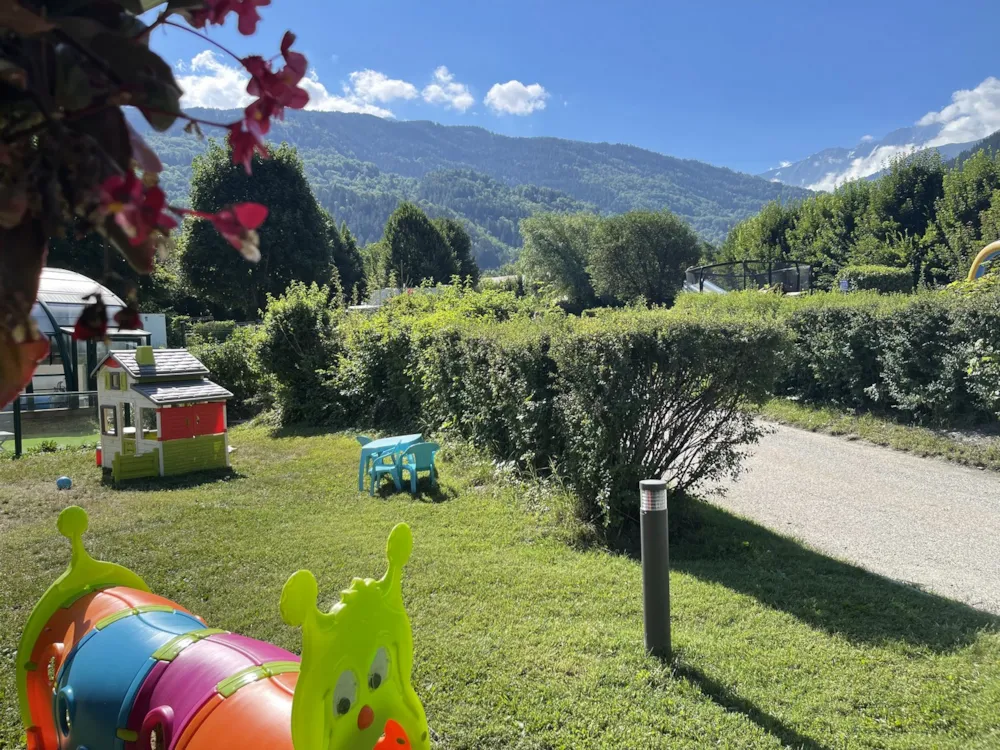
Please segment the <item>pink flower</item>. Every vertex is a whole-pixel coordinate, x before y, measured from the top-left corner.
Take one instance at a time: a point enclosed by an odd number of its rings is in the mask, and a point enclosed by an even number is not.
[[[264,221],[268,214],[268,208],[261,204],[248,202],[232,205],[213,214],[189,209],[175,209],[182,214],[210,221],[218,232],[249,261],[256,262],[260,259],[259,236],[256,230]]]
[[[263,101],[270,100],[270,115],[282,118],[284,108],[301,109],[309,102],[309,94],[298,85],[306,73],[307,61],[304,55],[290,50],[296,36],[290,32],[286,32],[281,43],[281,52],[286,64],[279,72],[272,71],[270,63],[259,56],[250,56],[241,61],[252,77],[247,87],[247,92]]]
[[[251,174],[251,162],[255,151],[259,152],[261,158],[268,158],[269,154],[263,139],[263,132],[257,120],[246,117],[244,120],[229,126],[229,139],[233,154],[233,164],[243,164],[247,174]]]
[[[177,220],[163,212],[166,207],[166,198],[164,192],[156,185],[147,186],[132,172],[124,176],[113,175],[107,178],[101,186],[101,206],[106,212],[114,215],[116,223],[129,238],[131,244],[135,246],[143,244],[154,231],[166,234],[177,225]]]
[[[256,262],[260,260],[259,236],[256,230],[264,221],[269,213],[267,207],[256,203],[241,203],[222,210],[209,217],[218,232],[249,261]]]
[[[238,29],[241,34],[250,36],[255,33],[257,24],[261,18],[256,8],[269,5],[271,0],[204,0],[204,5],[199,8],[181,11],[191,26],[195,28],[202,28],[207,24],[222,25],[230,12],[235,12],[239,18]]]
[[[84,298],[94,298],[93,302],[84,307],[75,324],[72,336],[73,340],[102,340],[106,338],[108,323],[106,306],[99,294],[93,294]]]

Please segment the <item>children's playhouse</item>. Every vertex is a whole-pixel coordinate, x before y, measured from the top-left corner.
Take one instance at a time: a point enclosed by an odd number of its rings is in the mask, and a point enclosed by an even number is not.
[[[141,346],[134,350],[110,351],[94,370],[97,380],[101,443],[98,452],[98,464],[112,472],[115,480],[179,474],[229,466],[227,431],[226,400],[232,396],[229,391],[207,379],[209,371],[198,359],[183,349],[154,349],[148,346]]]

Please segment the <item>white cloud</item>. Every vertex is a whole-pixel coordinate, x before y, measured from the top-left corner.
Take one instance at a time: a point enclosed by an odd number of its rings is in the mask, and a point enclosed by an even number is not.
[[[867,157],[857,158],[852,161],[847,169],[841,172],[829,172],[820,180],[808,186],[810,190],[825,191],[830,191],[846,182],[866,177],[887,168],[894,158],[908,156],[918,150],[917,144],[910,143],[902,146],[879,146]]]
[[[952,96],[952,103],[938,112],[929,112],[916,123],[922,126],[938,124],[942,126],[939,134],[925,145],[929,147],[973,141],[983,138],[1000,129],[1000,80],[994,77],[988,77],[974,89],[955,91]]]
[[[178,76],[177,81],[184,93],[182,103],[183,107],[199,107],[223,109],[246,107],[254,99],[245,91],[249,76],[245,70],[226,65],[214,51],[206,50],[196,55],[183,69],[178,64],[178,70],[185,71],[189,74]]]
[[[309,93],[310,101],[306,106],[306,110],[328,111],[367,114],[385,118],[395,117],[391,111],[364,100],[353,91],[350,86],[344,85],[344,96],[331,94],[319,80],[317,72],[313,69],[300,83],[301,87]]]
[[[779,166],[783,169],[788,167],[792,165],[792,161],[782,160],[784,161],[780,161]]]
[[[184,92],[182,103],[184,107],[201,107],[219,109],[233,109],[246,107],[253,99],[245,90],[250,77],[244,69],[226,64],[214,51],[207,50],[198,54],[188,64],[178,63],[174,68],[188,74],[179,76],[177,80]],[[395,81],[371,69],[350,74],[351,85],[343,85],[343,95],[332,94],[320,80],[316,71],[312,69],[299,85],[309,93],[310,100],[305,109],[369,114],[381,117],[394,117],[391,111],[374,103],[387,101],[393,98],[412,98],[417,95],[415,87],[403,81]]]
[[[484,99],[484,103],[498,114],[528,115],[537,110],[544,109],[549,94],[542,85],[536,83],[529,85],[525,85],[515,79],[503,84],[497,83],[492,86]]]
[[[475,101],[467,85],[457,82],[446,66],[440,66],[434,72],[434,82],[426,86],[421,93],[424,101],[433,104],[442,104],[463,113],[474,105]]]
[[[861,137],[860,141],[863,143],[869,142],[874,140],[874,136],[870,135],[871,134],[866,134]]]
[[[365,102],[376,102],[386,103],[396,99],[410,100],[417,97],[418,93],[416,87],[411,83],[397,79],[391,79],[379,72],[369,69],[353,72],[350,75],[351,86],[355,95]],[[345,93],[349,90],[345,87]]]

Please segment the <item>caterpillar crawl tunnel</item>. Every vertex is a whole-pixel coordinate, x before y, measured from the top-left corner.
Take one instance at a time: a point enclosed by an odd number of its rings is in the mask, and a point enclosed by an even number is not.
[[[412,630],[402,602],[401,573],[413,546],[409,528],[402,523],[392,530],[387,545],[388,569],[382,580],[356,579],[328,614],[317,609],[318,583],[309,571],[298,571],[285,584],[279,605],[284,622],[303,629],[302,658],[274,645],[213,628],[180,605],[151,593],[140,577],[121,566],[92,559],[81,542],[89,520],[80,507],[63,510],[57,528],[73,544],[69,568],[48,589],[31,614],[20,641],[16,664],[19,705],[30,750],[430,750],[429,732],[423,708],[411,684],[413,656]]]

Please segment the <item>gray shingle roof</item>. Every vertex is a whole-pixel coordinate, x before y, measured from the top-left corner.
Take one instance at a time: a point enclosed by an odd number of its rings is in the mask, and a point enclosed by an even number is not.
[[[225,399],[231,398],[233,394],[224,388],[206,379],[160,383],[154,382],[134,384],[131,389],[144,396],[154,403],[159,405],[182,402],[194,402]]]
[[[209,374],[208,369],[196,358],[185,349],[153,349],[154,365],[137,365],[135,350],[110,351],[109,356],[113,356],[134,378],[149,378],[173,376],[200,376]]]

